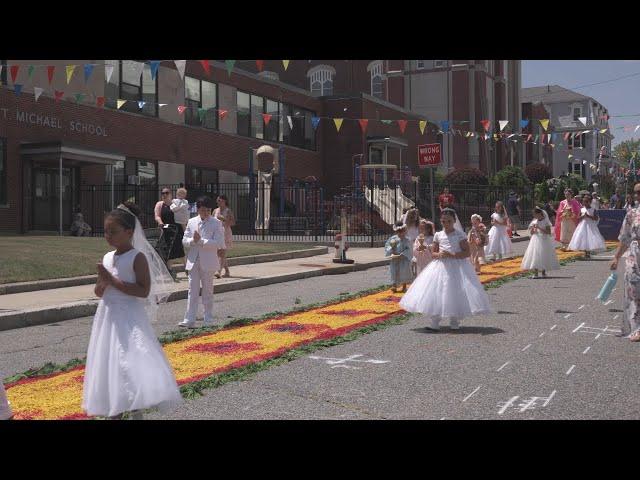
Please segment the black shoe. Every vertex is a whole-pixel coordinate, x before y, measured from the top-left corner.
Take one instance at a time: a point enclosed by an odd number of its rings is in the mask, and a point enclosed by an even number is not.
[[[514,232],[513,234],[512,232],[512,236],[516,237],[520,237],[520,236],[519,234]]]

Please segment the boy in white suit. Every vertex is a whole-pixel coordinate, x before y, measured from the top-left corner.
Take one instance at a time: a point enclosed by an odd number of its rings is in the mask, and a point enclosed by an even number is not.
[[[207,196],[198,198],[196,205],[199,215],[188,220],[183,239],[183,246],[188,249],[185,268],[188,273],[189,279],[188,305],[184,320],[178,324],[182,327],[194,328],[198,303],[199,292],[202,285],[202,301],[205,310],[204,317],[204,326],[213,325],[213,283],[214,273],[220,269],[218,257],[218,249],[225,249],[224,236],[224,226],[222,222],[211,215],[214,200]]]

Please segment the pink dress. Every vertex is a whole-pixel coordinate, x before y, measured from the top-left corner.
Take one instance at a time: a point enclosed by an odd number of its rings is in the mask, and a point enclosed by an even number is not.
[[[233,234],[231,228],[228,221],[233,215],[232,211],[227,207],[221,214],[220,207],[219,207],[214,210],[213,216],[216,218],[221,219],[218,217],[223,216],[227,221],[224,222],[224,229],[225,245],[227,250],[233,247]]]
[[[434,237],[425,237],[424,242],[425,250],[419,252],[420,243],[418,239],[414,240],[413,251],[413,255],[416,261],[417,276],[419,275],[424,268],[431,262],[432,256],[430,247]]]

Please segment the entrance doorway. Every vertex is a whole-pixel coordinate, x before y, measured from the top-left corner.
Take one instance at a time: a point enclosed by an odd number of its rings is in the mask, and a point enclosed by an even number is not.
[[[33,194],[32,207],[32,230],[58,230],[60,217],[60,172],[59,168],[44,166],[34,166],[32,173],[32,190]],[[62,223],[65,230],[70,228],[73,216],[73,206],[77,204],[77,191],[75,187],[77,179],[77,168],[62,168]]]

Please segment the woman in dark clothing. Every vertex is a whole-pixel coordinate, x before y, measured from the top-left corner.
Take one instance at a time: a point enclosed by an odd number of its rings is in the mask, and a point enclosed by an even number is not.
[[[182,243],[184,232],[182,225],[175,221],[174,214],[170,207],[172,200],[172,193],[170,189],[166,187],[161,190],[162,200],[156,203],[154,210],[155,219],[161,229],[161,234],[156,247],[158,251],[169,265],[169,260],[183,258],[185,255]]]

